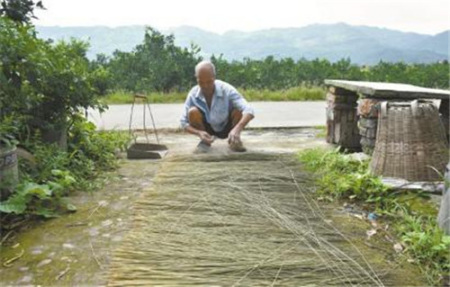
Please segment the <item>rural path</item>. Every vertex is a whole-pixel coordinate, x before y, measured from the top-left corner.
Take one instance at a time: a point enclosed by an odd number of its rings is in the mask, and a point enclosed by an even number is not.
[[[2,263],[23,254],[7,267],[0,265],[0,281],[3,286],[229,286],[391,286],[410,285],[423,286],[424,282],[410,263],[398,263],[390,242],[386,244],[380,235],[375,235],[368,242],[366,232],[371,228],[369,222],[354,217],[340,205],[319,203],[313,199],[314,184],[309,174],[303,171],[295,156],[297,150],[313,147],[327,147],[324,139],[319,136],[323,131],[315,128],[304,129],[250,130],[242,134],[249,152],[242,154],[229,153],[225,141],[216,141],[209,154],[192,155],[198,140],[185,134],[160,133],[161,141],[169,146],[169,154],[161,161],[141,160],[137,161],[123,160],[120,169],[108,177],[104,189],[92,194],[81,193],[71,199],[78,207],[78,212],[40,223],[11,236],[0,257]]]
[[[248,153],[239,154],[230,152],[225,141],[215,144],[207,154],[192,154],[192,146],[184,150],[181,142],[162,163],[154,179],[152,187],[145,191],[134,206],[133,227],[113,255],[108,276],[108,286],[380,286],[419,285],[423,283],[408,270],[395,268],[395,264],[386,260],[386,254],[369,248],[363,243],[368,223],[326,206],[321,206],[313,199],[314,185],[309,174],[304,171],[292,151],[312,144],[316,146],[325,144],[306,133],[298,134],[287,131],[279,131],[270,135],[259,132],[247,134]],[[299,142],[288,144],[291,137],[304,137],[303,145]]]
[[[326,102],[320,101],[311,102],[305,101],[295,101],[291,102],[252,102],[251,104],[255,110],[256,116],[249,126],[255,128],[306,127],[321,126],[325,125],[326,119]],[[102,114],[94,110],[88,110],[88,116],[89,120],[95,123],[99,129],[110,130],[127,130],[129,127],[129,122],[131,109],[131,105],[110,105],[108,110]],[[151,104],[152,111],[154,115],[157,129],[175,129],[179,128],[179,121],[183,108],[183,104]],[[142,128],[143,124],[142,105],[136,105],[133,120],[133,128]],[[146,125],[151,128],[151,121],[147,113]]]

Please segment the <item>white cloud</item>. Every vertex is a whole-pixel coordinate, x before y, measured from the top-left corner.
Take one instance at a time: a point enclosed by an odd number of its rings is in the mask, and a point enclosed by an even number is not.
[[[450,1],[446,0],[310,0],[297,1],[283,0],[264,0],[260,1],[230,0],[225,1],[195,0],[186,1],[178,0],[145,1],[133,0],[119,1],[113,0],[42,0],[48,10],[35,13],[40,19],[34,22],[38,25],[78,26],[99,25],[113,26],[132,25],[150,25],[161,29],[183,25],[190,25],[216,32],[224,32],[230,30],[242,30],[246,31],[277,27],[299,27],[315,23],[330,23],[343,22],[356,25],[363,25],[383,27],[401,30],[432,34],[450,29]]]

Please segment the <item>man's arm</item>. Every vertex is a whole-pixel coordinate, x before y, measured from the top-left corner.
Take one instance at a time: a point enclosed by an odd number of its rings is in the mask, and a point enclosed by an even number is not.
[[[242,131],[247,125],[254,117],[254,115],[249,113],[246,113],[245,115],[244,113],[241,119],[238,123],[234,128],[240,131]]]
[[[248,103],[242,95],[234,89],[232,89],[229,95],[233,105],[233,108],[237,109],[242,112],[242,117],[233,129],[230,131],[228,139],[229,143],[236,143],[240,142],[240,135],[242,131],[247,125],[254,117],[254,111],[252,107]]]
[[[254,115],[248,113],[243,115],[241,119],[235,127],[231,130],[229,134],[228,141],[230,143],[237,143],[241,141],[240,136],[241,133],[249,122],[254,118]]]
[[[181,129],[186,130],[186,129],[189,125],[189,121],[188,117],[189,109],[193,106],[193,102],[191,98],[191,92],[189,92],[186,98],[183,109],[183,112],[180,119],[180,125]]]

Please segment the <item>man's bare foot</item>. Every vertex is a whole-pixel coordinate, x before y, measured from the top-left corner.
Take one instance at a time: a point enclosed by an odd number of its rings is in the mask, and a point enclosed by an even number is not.
[[[234,143],[230,143],[229,146],[230,149],[235,152],[245,152],[246,150],[246,149],[243,145],[243,143],[239,141],[240,142]]]

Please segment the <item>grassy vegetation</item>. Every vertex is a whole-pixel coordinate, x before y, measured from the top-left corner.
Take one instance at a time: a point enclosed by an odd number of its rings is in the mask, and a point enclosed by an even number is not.
[[[327,134],[327,127],[325,125],[321,125],[319,126],[315,126],[314,129],[318,130],[318,133],[316,134],[316,138],[326,138]]]
[[[446,236],[438,226],[436,221],[437,211],[429,201],[427,195],[423,193],[417,193],[397,192],[390,190],[382,184],[380,178],[371,175],[368,168],[368,161],[357,161],[343,155],[336,150],[328,151],[321,149],[311,149],[299,153],[299,159],[309,171],[314,172],[317,178],[318,189],[317,194],[322,198],[330,200],[344,200],[358,203],[371,212],[375,212],[381,216],[380,220],[389,222],[404,248],[404,252],[413,262],[419,266],[427,278],[430,284],[434,286],[440,283],[442,276],[448,276],[450,269],[450,236]]]
[[[239,90],[248,101],[317,101],[325,99],[325,92],[323,88],[319,87],[307,87],[302,86],[283,90],[273,91],[265,89],[263,90],[250,89],[244,90]],[[151,103],[181,103],[185,101],[188,92],[173,92],[171,93],[153,93],[147,94],[148,98]],[[103,98],[102,101],[107,104],[128,104],[133,102],[133,93],[125,91],[119,90],[110,93]]]
[[[186,98],[187,93],[173,92],[168,94],[160,93],[152,93],[146,94],[148,98],[151,103],[183,103]],[[101,101],[107,104],[129,104],[133,102],[133,93],[121,90],[117,91],[111,92],[101,99]]]

